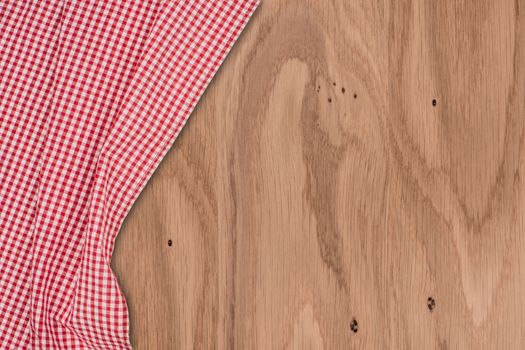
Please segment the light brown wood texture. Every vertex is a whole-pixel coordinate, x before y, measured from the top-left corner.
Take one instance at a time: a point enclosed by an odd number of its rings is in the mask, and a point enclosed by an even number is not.
[[[128,301],[131,318],[131,336],[134,349],[525,349],[525,0],[264,0],[174,145],[127,218],[119,236],[112,263]],[[350,326],[355,318],[357,333]]]

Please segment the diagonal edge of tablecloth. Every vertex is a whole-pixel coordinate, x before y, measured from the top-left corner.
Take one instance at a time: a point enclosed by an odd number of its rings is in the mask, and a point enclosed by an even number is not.
[[[198,1],[192,2],[166,1],[153,29],[137,70],[116,116],[108,137],[100,152],[91,194],[87,231],[85,235],[82,262],[74,284],[74,296],[64,309],[60,322],[68,329],[89,349],[130,349],[128,310],[125,299],[110,265],[114,242],[124,218],[179,134],[202,95],[262,0],[227,0],[223,1]]]

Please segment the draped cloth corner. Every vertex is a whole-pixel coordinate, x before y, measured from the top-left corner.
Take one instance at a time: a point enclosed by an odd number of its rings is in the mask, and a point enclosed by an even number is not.
[[[73,2],[64,0],[27,1],[8,1],[0,3],[0,70],[0,177],[0,314],[0,349],[130,349],[128,308],[110,265],[114,242],[124,218],[151,176],[179,134],[203,93],[259,4],[259,0],[147,0],[136,0],[113,2]]]

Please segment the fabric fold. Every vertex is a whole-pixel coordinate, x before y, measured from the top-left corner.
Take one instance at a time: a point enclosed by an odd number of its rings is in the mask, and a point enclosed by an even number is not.
[[[259,0],[165,0],[106,2],[47,1],[32,6],[9,1],[0,8],[0,26],[18,46],[30,39],[35,51],[57,56],[53,89],[57,92],[50,101],[50,114],[36,126],[23,125],[18,130],[13,125],[32,122],[36,116],[31,107],[21,112],[17,105],[20,94],[39,75],[48,77],[47,66],[43,66],[28,80],[3,89],[2,103],[6,105],[0,120],[0,133],[8,136],[11,143],[0,142],[1,178],[16,185],[0,189],[8,194],[1,199],[0,248],[10,254],[0,258],[0,311],[8,315],[0,321],[0,349],[130,349],[128,308],[110,264],[115,238],[128,211],[179,134],[203,93],[259,4]],[[33,157],[42,161],[37,177],[31,169],[24,169],[23,179],[8,168],[27,155],[21,151],[9,153],[9,149],[25,142],[30,133],[41,133],[45,126],[46,135],[42,150]],[[14,10],[19,16],[24,13],[25,26],[34,27],[45,13],[51,25],[56,27],[60,17],[60,53],[51,45],[53,38],[41,30],[32,28],[30,36],[14,29],[18,23],[8,13]],[[16,191],[25,191],[31,186],[36,188],[24,203],[28,202],[27,217],[21,226],[19,217],[4,214],[21,208]],[[22,70],[13,66],[12,57],[25,52],[14,46],[2,52],[0,63],[15,77]],[[24,277],[23,283],[11,277],[17,274]],[[15,294],[14,300],[9,300],[8,293]],[[40,61],[27,62],[27,67]],[[29,146],[25,152],[34,153]]]

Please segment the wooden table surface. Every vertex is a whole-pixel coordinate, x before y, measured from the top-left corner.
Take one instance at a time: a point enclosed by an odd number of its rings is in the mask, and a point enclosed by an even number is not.
[[[130,306],[132,344],[138,349],[525,349],[525,0],[264,0],[193,114],[182,133],[127,218],[119,236],[112,264]]]

